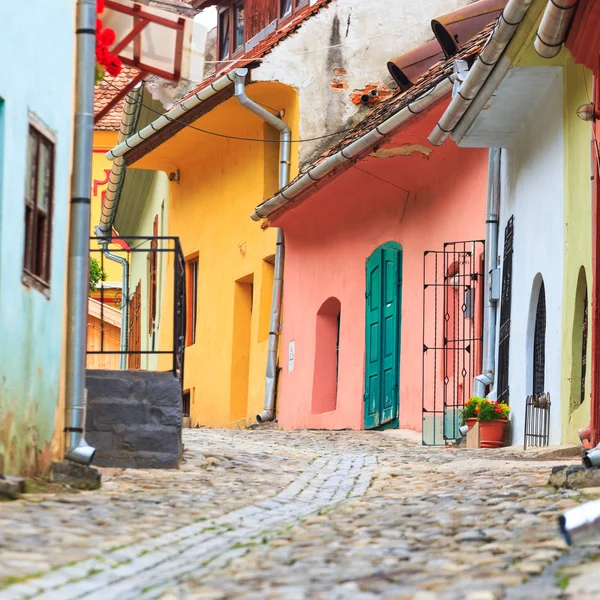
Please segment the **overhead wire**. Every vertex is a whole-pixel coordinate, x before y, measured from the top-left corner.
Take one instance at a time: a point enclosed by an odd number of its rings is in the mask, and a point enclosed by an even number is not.
[[[135,103],[157,115],[165,117],[168,121],[182,125],[184,127],[212,136],[240,141],[246,141],[266,143],[274,143],[279,144],[280,140],[261,138],[256,138],[230,135],[203,129],[176,119],[169,117],[167,113],[162,113],[145,104],[140,100],[134,100]],[[352,131],[354,127],[338,130],[329,134],[308,138],[290,140],[290,143],[302,143],[316,141],[329,138]],[[123,91],[110,82],[106,81],[104,82],[119,91]]]

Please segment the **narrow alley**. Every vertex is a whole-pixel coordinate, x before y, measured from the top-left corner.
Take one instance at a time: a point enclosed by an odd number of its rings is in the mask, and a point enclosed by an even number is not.
[[[586,586],[586,595],[569,593],[569,577],[561,577],[560,569],[545,577],[544,573],[569,556],[556,527],[556,515],[583,500],[580,491],[556,490],[547,484],[551,467],[570,460],[547,460],[538,450],[525,453],[514,447],[493,451],[422,447],[409,431],[366,432],[280,431],[273,427],[247,431],[192,429],[184,431],[185,461],[180,470],[144,470],[102,469],[103,483],[101,490],[84,492],[44,487],[40,482],[19,500],[0,504],[0,596],[1,600],[138,599],[332,599],[492,600],[506,598],[598,598],[600,587]],[[533,593],[526,583],[537,582]]]

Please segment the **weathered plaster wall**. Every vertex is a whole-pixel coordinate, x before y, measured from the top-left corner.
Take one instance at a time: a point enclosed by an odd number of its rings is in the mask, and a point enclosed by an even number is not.
[[[533,329],[540,274],[545,284],[546,303],[545,388],[551,394],[550,443],[561,443],[561,393],[562,365],[561,360],[564,251],[563,204],[564,187],[563,80],[561,71],[557,69],[555,81],[549,86],[529,114],[512,146],[504,150],[502,156],[502,191],[500,213],[499,251],[502,255],[505,229],[508,219],[514,214],[514,242],[510,347],[510,404],[512,409],[513,443],[518,444],[523,442],[526,397],[532,393],[532,351]]]
[[[263,407],[269,311],[272,281],[264,261],[275,253],[275,231],[262,229],[248,217],[256,205],[278,190],[278,143],[268,144],[215,137],[186,128],[133,166],[170,172],[180,170],[180,183],[169,183],[169,234],[179,236],[185,257],[199,256],[199,274],[196,343],[186,348],[184,389],[191,391],[191,424],[220,427],[233,427],[253,421]],[[277,142],[279,134],[231,98],[194,123],[198,127],[231,135],[261,139],[266,136]],[[285,119],[294,132],[298,130],[298,99],[294,89],[274,83],[256,83],[247,87],[248,96],[263,104],[285,108]],[[246,282],[253,277],[253,292],[249,344],[241,328],[234,328],[236,290],[241,278]],[[239,404],[232,412],[232,379],[236,381],[235,366],[242,352],[248,352],[247,399],[243,418],[239,418]],[[165,320],[172,309],[172,282],[167,274],[168,283],[162,308]],[[293,145],[292,174],[298,171],[298,145]]]
[[[278,421],[284,428],[362,428],[364,404],[365,320],[365,261],[378,246],[393,240],[403,248],[402,310],[400,364],[400,426],[420,431],[422,423],[423,285],[424,250],[441,250],[444,242],[484,238],[488,150],[459,149],[452,143],[433,149],[425,140],[442,112],[441,104],[394,136],[385,149],[417,143],[433,150],[429,157],[418,151],[409,156],[391,153],[392,158],[367,158],[323,187],[295,209],[283,214],[274,224],[284,228],[286,236],[286,261],[282,350]],[[311,410],[315,359],[316,315],[325,300],[332,297],[339,299],[341,307],[337,409],[314,415]],[[292,340],[295,344],[294,370],[290,372],[287,351]]]
[[[0,137],[0,248],[0,454],[4,455],[6,472],[29,474],[46,472],[50,465],[56,410],[59,397],[63,343],[63,316],[72,133],[73,108],[74,30],[74,5],[72,1],[62,0],[50,4],[43,0],[33,0],[28,4],[26,28],[23,23],[23,13],[9,3],[1,3],[0,10],[3,34],[0,38],[0,56],[17,58],[3,61],[0,95],[2,99]],[[56,134],[56,150],[50,299],[34,289],[25,287],[21,281],[23,267],[25,171],[29,110]],[[52,48],[50,53],[39,48]]]
[[[392,80],[386,65],[389,60],[433,39],[430,22],[434,18],[470,3],[470,0],[429,0],[425,2],[382,2],[378,0],[334,0],[302,24],[299,32],[285,39],[266,56],[262,65],[252,73],[256,80],[281,82],[297,88],[302,109],[299,129],[292,132],[303,139],[326,135],[344,128],[343,123],[348,119],[369,109],[351,103],[350,94],[354,89],[362,89],[369,83],[391,84]],[[305,162],[324,143],[317,141],[301,145],[301,163]]]

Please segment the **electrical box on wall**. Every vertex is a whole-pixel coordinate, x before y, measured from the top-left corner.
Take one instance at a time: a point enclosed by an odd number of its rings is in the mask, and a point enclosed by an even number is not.
[[[501,293],[500,268],[495,268],[490,271],[489,278],[489,293],[490,301],[498,302],[500,299]]]

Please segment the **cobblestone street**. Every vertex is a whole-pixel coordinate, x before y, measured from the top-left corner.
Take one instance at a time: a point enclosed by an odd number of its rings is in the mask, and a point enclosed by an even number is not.
[[[586,593],[573,591],[561,564],[573,557],[557,534],[556,515],[582,501],[579,492],[553,489],[546,484],[552,466],[570,461],[549,461],[514,449],[488,450],[425,449],[404,432],[286,432],[263,428],[255,431],[187,430],[184,435],[186,462],[179,471],[143,471],[103,469],[103,489],[91,492],[31,493],[16,501],[0,503],[0,599],[164,599],[354,599],[479,600],[541,598],[600,598],[600,588],[586,584]],[[599,545],[577,550],[577,564],[594,557]]]

